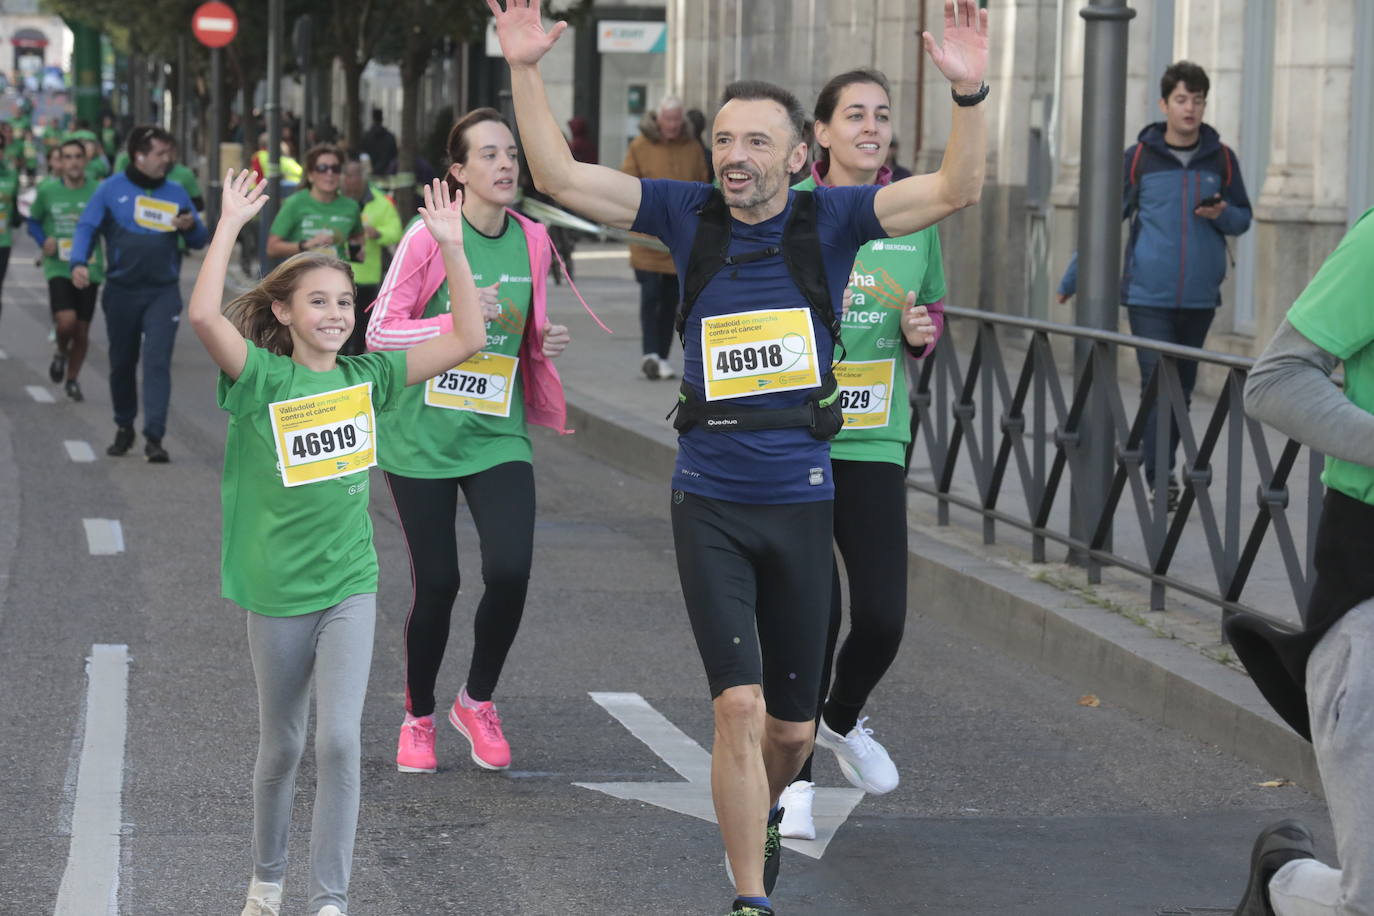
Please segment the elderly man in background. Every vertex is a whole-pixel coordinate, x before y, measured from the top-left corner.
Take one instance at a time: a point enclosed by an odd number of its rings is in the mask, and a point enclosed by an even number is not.
[[[686,118],[682,101],[669,95],[661,101],[656,112],[646,113],[640,124],[640,134],[631,141],[621,171],[638,178],[705,182],[709,180],[699,142],[686,129]],[[650,379],[672,379],[676,373],[667,360],[671,346],[680,291],[675,266],[669,253],[640,245],[631,245],[630,261],[640,288],[640,312],[643,343],[642,371]]]
[[[364,342],[371,305],[378,292],[384,271],[384,250],[394,247],[401,238],[402,224],[394,203],[375,185],[370,182],[363,163],[355,159],[342,166],[342,193],[359,204],[365,235],[362,260],[350,262],[357,290],[354,329],[342,352],[349,356],[365,353]]]

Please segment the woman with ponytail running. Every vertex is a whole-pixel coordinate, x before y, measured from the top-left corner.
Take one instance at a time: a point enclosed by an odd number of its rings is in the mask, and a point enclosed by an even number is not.
[[[566,407],[561,382],[552,361],[570,342],[567,327],[550,323],[546,314],[547,276],[555,252],[546,229],[510,209],[518,190],[519,152],[509,125],[495,109],[481,108],[466,114],[450,131],[447,148],[451,163],[444,180],[463,191],[464,247],[481,295],[487,326],[486,346],[476,357],[409,392],[380,420],[383,436],[379,459],[394,500],[410,556],[414,593],[405,625],[405,713],[398,740],[397,767],[402,773],[436,772],[435,692],[460,583],[455,523],[461,490],[477,530],[484,590],[475,610],[471,655],[464,681],[447,713],[448,720],[469,742],[471,759],[484,769],[507,769],[512,756],[492,697],[521,622],[532,561],[535,499],[530,422],[565,432]],[[405,233],[375,302],[366,337],[369,350],[405,349],[445,332],[451,324],[449,297],[437,246],[424,224],[416,223]]]

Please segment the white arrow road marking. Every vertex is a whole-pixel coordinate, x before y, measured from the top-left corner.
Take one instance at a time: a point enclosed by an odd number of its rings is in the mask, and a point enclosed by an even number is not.
[[[81,752],[68,860],[58,892],[55,916],[100,916],[117,913],[122,817],[122,783],[127,722],[128,652],[126,645],[94,645],[88,663],[88,691],[86,699],[85,736]]]
[[[89,554],[94,555],[116,555],[124,552],[125,548],[121,524],[118,520],[102,519],[83,519],[83,524],[88,542]]]
[[[77,440],[64,440],[64,446],[72,462],[85,463],[93,462],[97,459],[93,449],[88,442]]]
[[[657,782],[574,783],[579,786],[625,800],[639,801],[716,824],[710,788],[710,755],[693,739],[676,727],[637,693],[591,692],[592,698],[688,782]],[[784,839],[783,846],[819,860],[837,831],[865,794],[860,790],[816,787],[813,814],[817,836],[813,841]]]
[[[25,386],[28,393],[35,402],[42,403],[55,403],[54,397],[46,388],[39,386]]]

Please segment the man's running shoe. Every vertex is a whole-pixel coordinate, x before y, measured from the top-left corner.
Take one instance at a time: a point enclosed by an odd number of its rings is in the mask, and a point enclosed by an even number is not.
[[[113,457],[123,456],[129,451],[135,440],[135,433],[132,427],[119,427],[113,443],[106,449],[106,454]]]
[[[432,715],[420,717],[407,717],[400,729],[396,762],[398,771],[405,773],[435,773],[437,769],[437,760],[435,750],[435,727]]]
[[[464,687],[450,709],[448,717],[451,724],[468,739],[471,745],[471,758],[477,765],[490,770],[503,770],[509,767],[511,760],[510,748],[501,730],[501,720],[492,702],[488,701],[479,703],[468,698]]]
[[[147,461],[151,463],[167,463],[171,460],[168,453],[161,443],[161,439],[154,439],[148,438],[145,444],[145,456]]]
[[[1284,865],[1293,860],[1315,857],[1313,838],[1309,829],[1300,821],[1289,819],[1270,825],[1259,834],[1252,849],[1249,880],[1244,896],[1234,912],[1234,916],[1275,916],[1276,912],[1269,899],[1268,885],[1275,873]]]
[[[816,737],[816,744],[826,748],[835,753],[842,772],[852,785],[870,794],[884,794],[896,788],[899,783],[899,774],[890,757],[882,745],[871,738],[873,731],[864,726],[869,717],[864,717],[843,737],[829,727],[822,717]]]
[[[67,363],[67,358],[66,354],[59,351],[55,353],[49,367],[48,372],[50,381],[55,384],[61,383],[65,375]]]
[[[250,885],[245,906],[241,912],[241,916],[280,916],[280,910],[282,891],[282,887],[280,883],[264,882],[253,880]]]
[[[782,791],[779,802],[785,812],[780,825],[780,835],[784,838],[814,840],[816,835],[812,812],[815,792],[814,783],[806,781],[796,781]]]
[[[79,402],[84,400],[84,396],[77,380],[75,379],[70,379],[66,381],[64,388],[66,395],[69,399],[75,402]]]
[[[658,368],[659,370],[658,378],[666,380],[676,377],[676,372],[670,363],[665,359],[661,357],[657,357]]]
[[[645,376],[650,380],[659,380],[661,370],[659,360],[656,354],[651,353],[647,353],[642,357],[641,369]]]
[[[732,909],[727,916],[774,916],[774,910],[770,907],[756,905],[747,903],[737,898],[732,905]]]
[[[780,827],[785,811],[780,805],[767,823],[765,839],[763,879],[765,895],[771,895],[776,884],[781,862],[781,842]]]

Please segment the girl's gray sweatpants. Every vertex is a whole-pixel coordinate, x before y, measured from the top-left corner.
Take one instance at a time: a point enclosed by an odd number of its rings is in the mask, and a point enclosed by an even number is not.
[[[358,594],[322,611],[294,617],[272,617],[248,612],[247,633],[259,699],[260,741],[254,776],[253,876],[260,881],[281,883],[285,873],[296,770],[305,745],[312,677],[315,683],[316,713],[315,747],[317,779],[310,843],[311,880],[308,912],[313,913],[330,903],[347,912],[347,895],[359,806],[361,719],[371,663],[376,611],[376,594]]]

